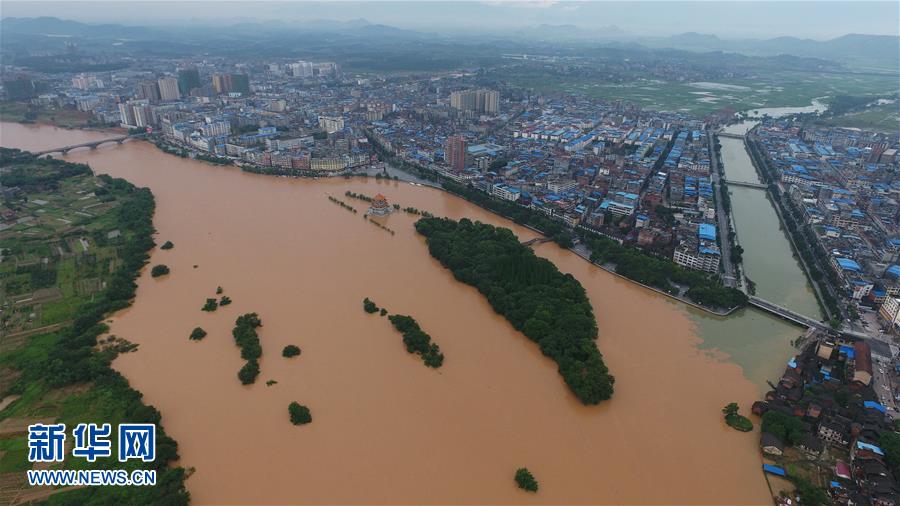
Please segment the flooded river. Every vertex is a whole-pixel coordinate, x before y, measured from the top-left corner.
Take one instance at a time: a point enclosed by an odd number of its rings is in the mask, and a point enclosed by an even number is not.
[[[735,400],[747,411],[760,389],[721,354],[700,349],[704,327],[681,305],[610,275],[550,243],[535,250],[581,281],[593,303],[600,330],[598,344],[617,380],[615,397],[599,406],[583,407],[567,389],[551,361],[493,310],[476,290],[457,281],[431,257],[412,225],[416,218],[397,212],[386,219],[395,236],[363,220],[364,203],[343,197],[345,190],[386,196],[388,201],[455,218],[467,217],[512,228],[523,241],[533,233],[441,191],[401,183],[335,179],[305,180],[261,176],[166,155],[143,141],[73,152],[66,158],[150,188],[157,198],[157,243],[172,240],[175,249],[152,252],[151,264],[167,263],[172,274],[156,280],[142,273],[134,306],[114,316],[111,331],[140,345],[139,351],[121,356],[114,364],[162,413],[166,429],[180,444],[183,465],[197,469],[187,484],[196,504],[358,503],[395,504],[595,503],[616,504],[771,504],[756,444],[758,435],[735,432],[722,423],[721,407]],[[433,371],[405,351],[400,336],[385,319],[362,311],[364,296],[393,312],[413,315],[447,356],[443,367]],[[261,315],[262,370],[256,385],[241,386],[236,375],[243,362],[230,334],[236,316],[253,311]],[[2,123],[0,145],[39,149],[108,135]],[[511,477],[523,465],[541,482],[538,495],[517,491]],[[292,426],[286,408],[294,399],[311,407],[313,424]],[[220,284],[234,303],[211,314],[199,310]],[[302,356],[285,360],[279,353],[287,343],[302,347]],[[341,198],[361,211],[355,215],[328,201],[328,194]],[[210,334],[198,343],[186,337],[198,325]],[[734,332],[720,341],[746,346]],[[771,342],[761,331],[757,341]]]

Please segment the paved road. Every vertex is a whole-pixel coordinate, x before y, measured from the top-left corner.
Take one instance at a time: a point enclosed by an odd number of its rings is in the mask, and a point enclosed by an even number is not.
[[[716,154],[714,143],[714,135],[709,135],[708,139],[711,162],[713,187],[716,194],[716,211],[721,248],[721,258],[724,271],[723,278],[723,283],[727,286],[732,287],[736,286],[736,280],[734,267],[731,258],[731,247],[728,238],[728,218],[723,206],[720,190],[725,184],[719,174],[718,158]]]
[[[898,411],[898,404],[895,398],[896,387],[894,382],[895,376],[893,360],[873,356],[874,361],[873,366],[873,388],[881,404],[888,408],[888,414],[894,417],[900,416],[900,411]]]

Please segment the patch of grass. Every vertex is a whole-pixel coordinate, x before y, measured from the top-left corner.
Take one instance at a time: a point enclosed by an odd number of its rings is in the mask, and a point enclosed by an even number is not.
[[[0,439],[0,454],[3,454],[0,458],[0,473],[19,472],[31,469],[31,464],[27,459],[28,455],[27,440],[25,437],[16,437],[9,439]]]

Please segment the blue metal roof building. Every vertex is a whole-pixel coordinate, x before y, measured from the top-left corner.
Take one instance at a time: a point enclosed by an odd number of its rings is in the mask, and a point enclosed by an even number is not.
[[[764,472],[767,472],[779,476],[786,477],[786,473],[784,469],[780,467],[768,464],[763,464],[763,468]]]
[[[847,270],[858,272],[861,270],[859,264],[855,261],[851,259],[847,258],[836,258],[837,262],[842,269]]]
[[[699,234],[700,239],[715,241],[716,239],[716,229],[715,225],[704,223],[699,226]]]

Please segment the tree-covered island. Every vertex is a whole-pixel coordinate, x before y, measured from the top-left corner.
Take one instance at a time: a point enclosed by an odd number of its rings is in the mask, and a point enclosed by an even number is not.
[[[585,404],[594,404],[611,397],[615,378],[610,374],[595,344],[598,330],[592,307],[581,284],[571,274],[562,274],[551,261],[536,256],[530,248],[521,244],[511,230],[463,219],[458,222],[444,218],[422,218],[416,224],[417,231],[425,237],[431,255],[452,272],[457,280],[476,287],[487,299],[496,312],[504,316],[513,326],[539,345],[542,352],[558,363],[558,370],[575,395]]]

